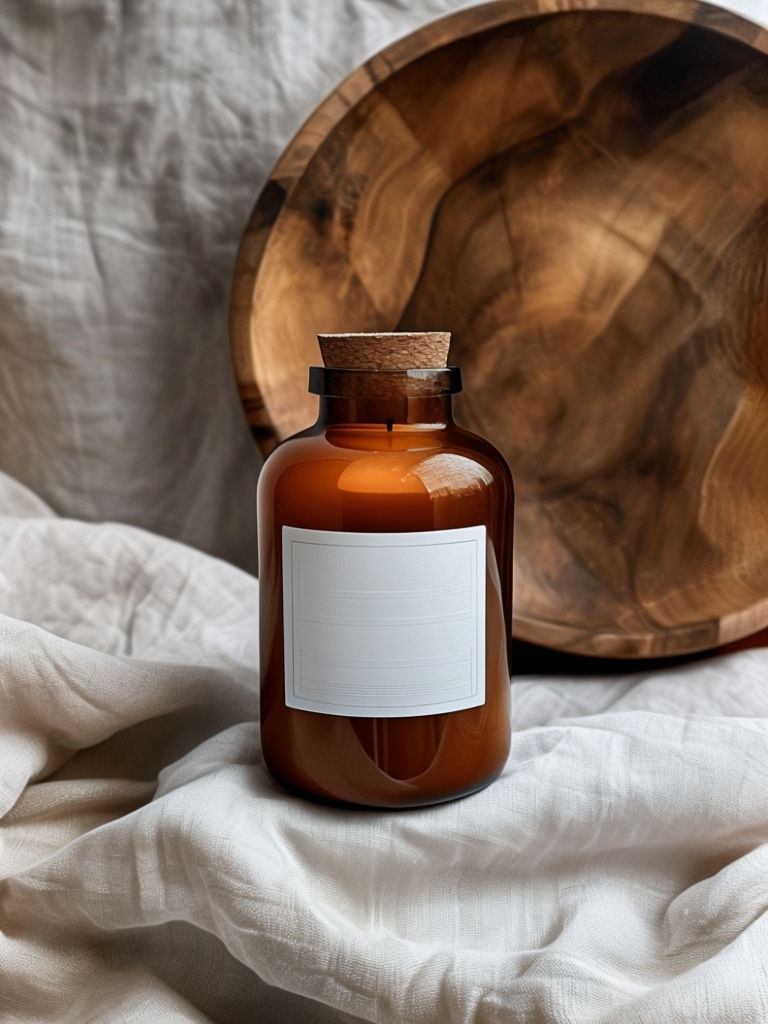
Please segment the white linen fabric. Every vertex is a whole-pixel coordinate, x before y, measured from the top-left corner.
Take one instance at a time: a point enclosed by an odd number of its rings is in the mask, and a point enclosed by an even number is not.
[[[513,687],[515,737],[504,775],[484,792],[440,807],[391,814],[320,807],[284,793],[265,771],[259,749],[254,494],[259,465],[236,396],[226,338],[227,291],[239,237],[260,188],[291,135],[345,74],[394,38],[466,3],[455,0],[195,0],[11,0],[0,7],[0,590],[0,1020],[11,1022],[190,1022],[291,1024],[529,1022],[539,1024],[766,1024],[768,1013],[768,650],[758,649],[619,674],[516,675]],[[768,0],[733,0],[728,6],[768,26]]]
[[[254,493],[259,463],[236,394],[227,340],[227,301],[236,250],[251,209],[276,160],[302,122],[342,78],[385,44],[461,4],[456,0],[332,0],[318,4],[295,0],[199,0],[181,5],[175,0],[13,0],[0,6],[0,122],[0,468],[26,484],[62,514],[89,520],[116,519],[179,539],[253,570],[255,565]]]
[[[92,524],[57,518],[16,483],[0,475],[0,814],[0,1020],[46,1022],[398,1022],[418,1024],[545,1022],[764,1024],[768,1013],[768,650],[757,649],[622,675],[514,677],[515,736],[503,777],[482,792],[445,806],[390,813],[322,807],[283,792],[262,766],[257,729],[257,586],[253,576],[189,547],[122,524]]]

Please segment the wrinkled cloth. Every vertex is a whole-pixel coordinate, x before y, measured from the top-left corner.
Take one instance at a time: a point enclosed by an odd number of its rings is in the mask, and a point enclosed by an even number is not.
[[[262,765],[258,733],[257,582],[251,575],[197,550],[124,524],[91,524],[57,517],[18,484],[0,475],[0,908],[0,1020],[16,1022],[350,1022],[546,1022],[764,1024],[768,1013],[768,649],[753,649],[623,674],[514,676],[514,739],[503,775],[483,792],[446,805],[392,813],[322,807],[282,791]]]

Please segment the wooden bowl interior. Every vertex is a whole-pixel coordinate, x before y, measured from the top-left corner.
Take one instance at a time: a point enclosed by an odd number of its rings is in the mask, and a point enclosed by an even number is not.
[[[765,33],[740,19],[701,5],[674,5],[686,18],[651,12],[599,10],[530,14],[530,4],[493,4],[447,19],[370,62],[318,111],[286,154],[256,205],[238,258],[232,296],[232,349],[243,402],[263,450],[314,419],[314,401],[306,392],[307,366],[318,361],[316,334],[350,331],[451,330],[451,360],[462,367],[465,389],[456,406],[459,421],[489,438],[506,455],[517,484],[514,632],[522,639],[578,653],[641,657],[705,650],[768,625],[768,60]]]

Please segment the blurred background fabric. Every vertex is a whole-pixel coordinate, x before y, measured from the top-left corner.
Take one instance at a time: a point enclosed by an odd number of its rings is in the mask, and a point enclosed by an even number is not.
[[[0,469],[27,485],[61,514],[92,520],[111,519],[144,527],[255,569],[255,485],[259,462],[237,398],[227,339],[227,301],[237,247],[258,193],[295,130],[342,78],[383,45],[461,4],[447,0],[344,0],[321,4],[213,0],[180,5],[169,0],[11,0],[0,9],[0,121]]]

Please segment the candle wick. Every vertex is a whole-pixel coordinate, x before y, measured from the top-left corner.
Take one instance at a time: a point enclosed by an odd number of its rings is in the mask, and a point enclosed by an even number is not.
[[[391,432],[393,428],[393,419],[389,417],[386,421],[386,428],[388,432]]]

